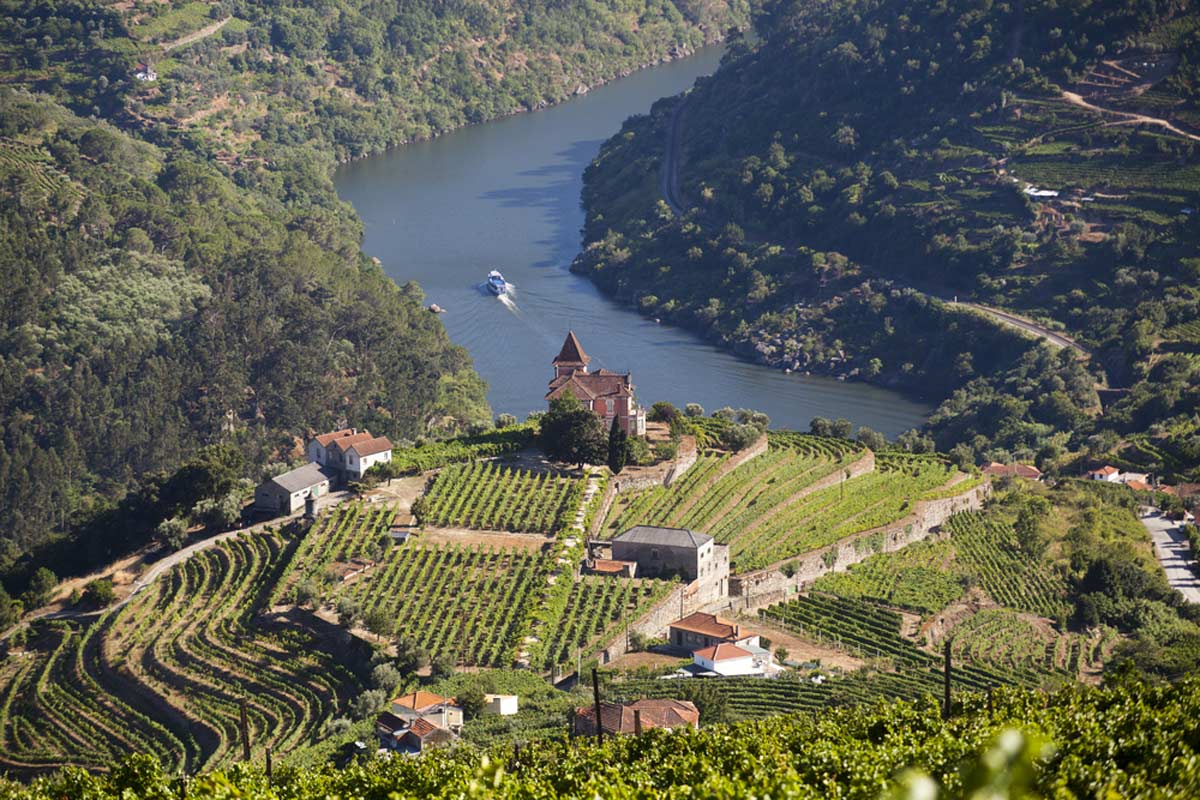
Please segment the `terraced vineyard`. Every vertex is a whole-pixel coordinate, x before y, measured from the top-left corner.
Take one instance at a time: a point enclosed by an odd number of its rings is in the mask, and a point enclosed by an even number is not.
[[[1091,637],[1076,634],[1062,635],[1051,632],[1022,617],[1019,613],[1006,609],[984,609],[954,627],[951,639],[953,652],[959,657],[978,663],[989,663],[1017,670],[1038,670],[1046,672],[1063,672],[1072,677],[1078,677],[1081,671],[1096,672],[1121,638],[1111,629],[1105,628],[1101,634]]]
[[[414,640],[432,654],[452,653],[459,663],[477,666],[506,666],[514,662],[516,646],[528,628],[528,616],[539,589],[544,587],[552,564],[551,558],[519,549],[497,550],[476,547],[406,545],[392,550],[377,566],[350,582],[332,587],[330,601],[344,595],[354,598],[366,614],[381,608],[394,620],[397,634]]]
[[[297,583],[303,580],[331,581],[335,578],[329,574],[337,564],[349,562],[354,559],[370,560],[391,549],[391,540],[387,533],[395,518],[395,512],[386,505],[370,505],[362,503],[343,503],[320,516],[313,528],[309,530],[293,554],[281,580],[272,592],[271,603],[276,604],[288,600]]]
[[[8,657],[1,666],[4,691],[0,765],[23,775],[51,765],[72,764],[93,768],[107,767],[116,757],[132,751],[149,752],[174,768],[198,769],[226,763],[240,757],[238,731],[239,701],[246,698],[253,746],[258,755],[269,745],[278,753],[318,740],[327,721],[341,712],[350,697],[362,690],[358,680],[309,630],[284,619],[260,622],[254,619],[279,573],[284,543],[272,535],[243,534],[196,555],[135,596],[130,603],[87,627],[63,622],[41,623],[28,651]]]
[[[810,595],[785,603],[774,605],[760,612],[762,617],[811,639],[845,650],[865,659],[886,659],[900,672],[914,674],[919,681],[931,681],[936,685],[940,675],[940,658],[919,648],[900,634],[902,619],[898,613],[863,602],[819,595]],[[1043,672],[1020,667],[1004,668],[982,662],[964,664],[960,662],[953,672],[953,682],[961,688],[977,690],[1000,684],[1037,686],[1042,682]]]
[[[50,156],[42,147],[21,142],[0,136],[0,173],[7,173],[27,177],[30,183],[21,188],[26,191],[31,190],[43,196],[52,196],[58,192],[63,192],[66,198],[72,202],[77,202],[83,197],[83,189],[53,164]]]
[[[979,512],[963,512],[952,517],[947,523],[957,552],[957,558],[964,568],[977,576],[981,586],[998,604],[1055,619],[1064,610],[1066,587],[1042,562],[1021,551],[1010,526],[989,515]]]
[[[440,471],[426,495],[428,506],[425,522],[437,526],[538,533],[552,533],[563,529],[571,522],[582,500],[585,484],[583,479],[510,469],[491,462],[478,462],[452,466]]]
[[[565,664],[573,664],[577,651],[593,643],[599,644],[615,636],[624,622],[632,622],[659,600],[668,594],[674,584],[668,581],[650,580],[625,580],[606,577],[584,576],[572,586],[564,612],[548,641],[530,649],[530,659],[534,666],[546,670]]]
[[[867,600],[924,614],[935,613],[962,597],[965,590],[965,576],[954,561],[955,549],[950,541],[926,541],[912,544],[895,552],[874,555],[843,572],[831,573],[818,578],[812,587],[814,591],[836,595],[843,598]]]

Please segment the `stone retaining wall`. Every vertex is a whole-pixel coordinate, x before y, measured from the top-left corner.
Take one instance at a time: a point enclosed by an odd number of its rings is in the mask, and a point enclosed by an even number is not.
[[[844,570],[876,553],[894,551],[926,538],[956,512],[979,509],[991,491],[990,483],[985,482],[954,497],[918,502],[913,512],[895,523],[859,533],[817,550],[779,562],[761,570],[731,577],[728,610],[733,611],[751,611],[788,599],[823,575]],[[783,571],[785,567],[793,573],[789,576]]]

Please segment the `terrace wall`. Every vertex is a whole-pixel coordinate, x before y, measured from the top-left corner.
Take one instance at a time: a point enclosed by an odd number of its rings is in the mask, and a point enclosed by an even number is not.
[[[664,635],[668,628],[669,624],[701,608],[699,581],[694,581],[687,584],[681,584],[636,621],[629,625],[629,634],[638,633],[650,638]],[[628,652],[626,631],[622,630],[614,638],[597,649],[592,655],[603,665]]]
[[[761,570],[731,577],[729,602],[720,608],[730,611],[753,611],[771,604],[785,601],[823,575],[844,570],[876,553],[894,551],[927,537],[956,512],[979,509],[991,491],[991,483],[985,482],[953,497],[918,502],[911,514],[891,524],[858,533],[832,544],[797,557],[786,559]],[[794,570],[790,577],[783,572],[785,566]]]

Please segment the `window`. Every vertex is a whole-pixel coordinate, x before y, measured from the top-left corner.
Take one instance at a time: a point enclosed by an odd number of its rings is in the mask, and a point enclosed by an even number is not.
[[[612,416],[614,412],[614,400],[610,399],[605,400],[606,406],[606,413],[608,416]]]
[[[650,556],[652,560],[659,560],[659,552],[656,548],[652,548],[650,552]]]

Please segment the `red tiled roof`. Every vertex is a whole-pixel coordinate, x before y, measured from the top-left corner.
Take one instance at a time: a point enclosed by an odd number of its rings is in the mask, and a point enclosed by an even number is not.
[[[718,662],[743,658],[752,656],[752,653],[733,644],[722,642],[722,643],[695,651],[694,655],[701,658],[714,662]]]
[[[377,437],[361,443],[355,442],[349,449],[353,449],[360,457],[364,457],[387,451],[392,450],[393,446],[389,439],[385,437]]]
[[[1087,474],[1092,475],[1102,475],[1106,476],[1120,473],[1117,468],[1110,465],[1107,465],[1098,469],[1092,470]]]
[[[419,690],[393,699],[392,704],[418,712],[422,712],[444,703],[450,706],[457,706],[453,700],[424,690]]]
[[[347,428],[319,435],[315,437],[317,442],[324,447],[328,447],[335,439],[351,436],[357,432],[352,428]]]
[[[1019,463],[1011,464],[1004,464],[996,462],[992,462],[984,467],[982,471],[986,474],[1000,477],[1013,476],[1036,480],[1041,478],[1042,474],[1040,470],[1033,466]]]
[[[1136,491],[1154,491],[1154,487],[1142,481],[1136,480],[1131,480],[1126,482],[1126,485],[1130,488]]]
[[[353,445],[371,441],[374,437],[367,431],[361,431],[351,435],[339,437],[332,442],[328,447],[332,449],[336,448],[344,452],[348,451]]]
[[[579,341],[573,331],[569,331],[563,345],[558,354],[551,363],[554,364],[580,364],[585,365],[590,362],[590,358],[583,350]]]
[[[699,713],[694,704],[689,701],[663,699],[641,700],[627,704],[608,702],[601,702],[601,724],[604,731],[611,734],[631,734],[636,732],[635,710],[639,713],[643,730],[654,728],[662,728],[667,729],[684,726],[696,727],[699,720]],[[595,705],[576,708],[576,717],[587,721],[594,730],[595,724]]]
[[[569,387],[574,395],[581,400],[591,400],[596,398],[632,396],[632,390],[629,375],[603,371],[599,373],[576,372],[556,378],[550,382],[546,399],[553,399],[559,396],[565,388]]]
[[[440,728],[422,717],[413,721],[409,727],[409,731],[421,738],[424,738]]]
[[[707,613],[696,612],[669,624],[669,627],[720,639],[732,639],[738,636],[740,630],[736,624]]]

